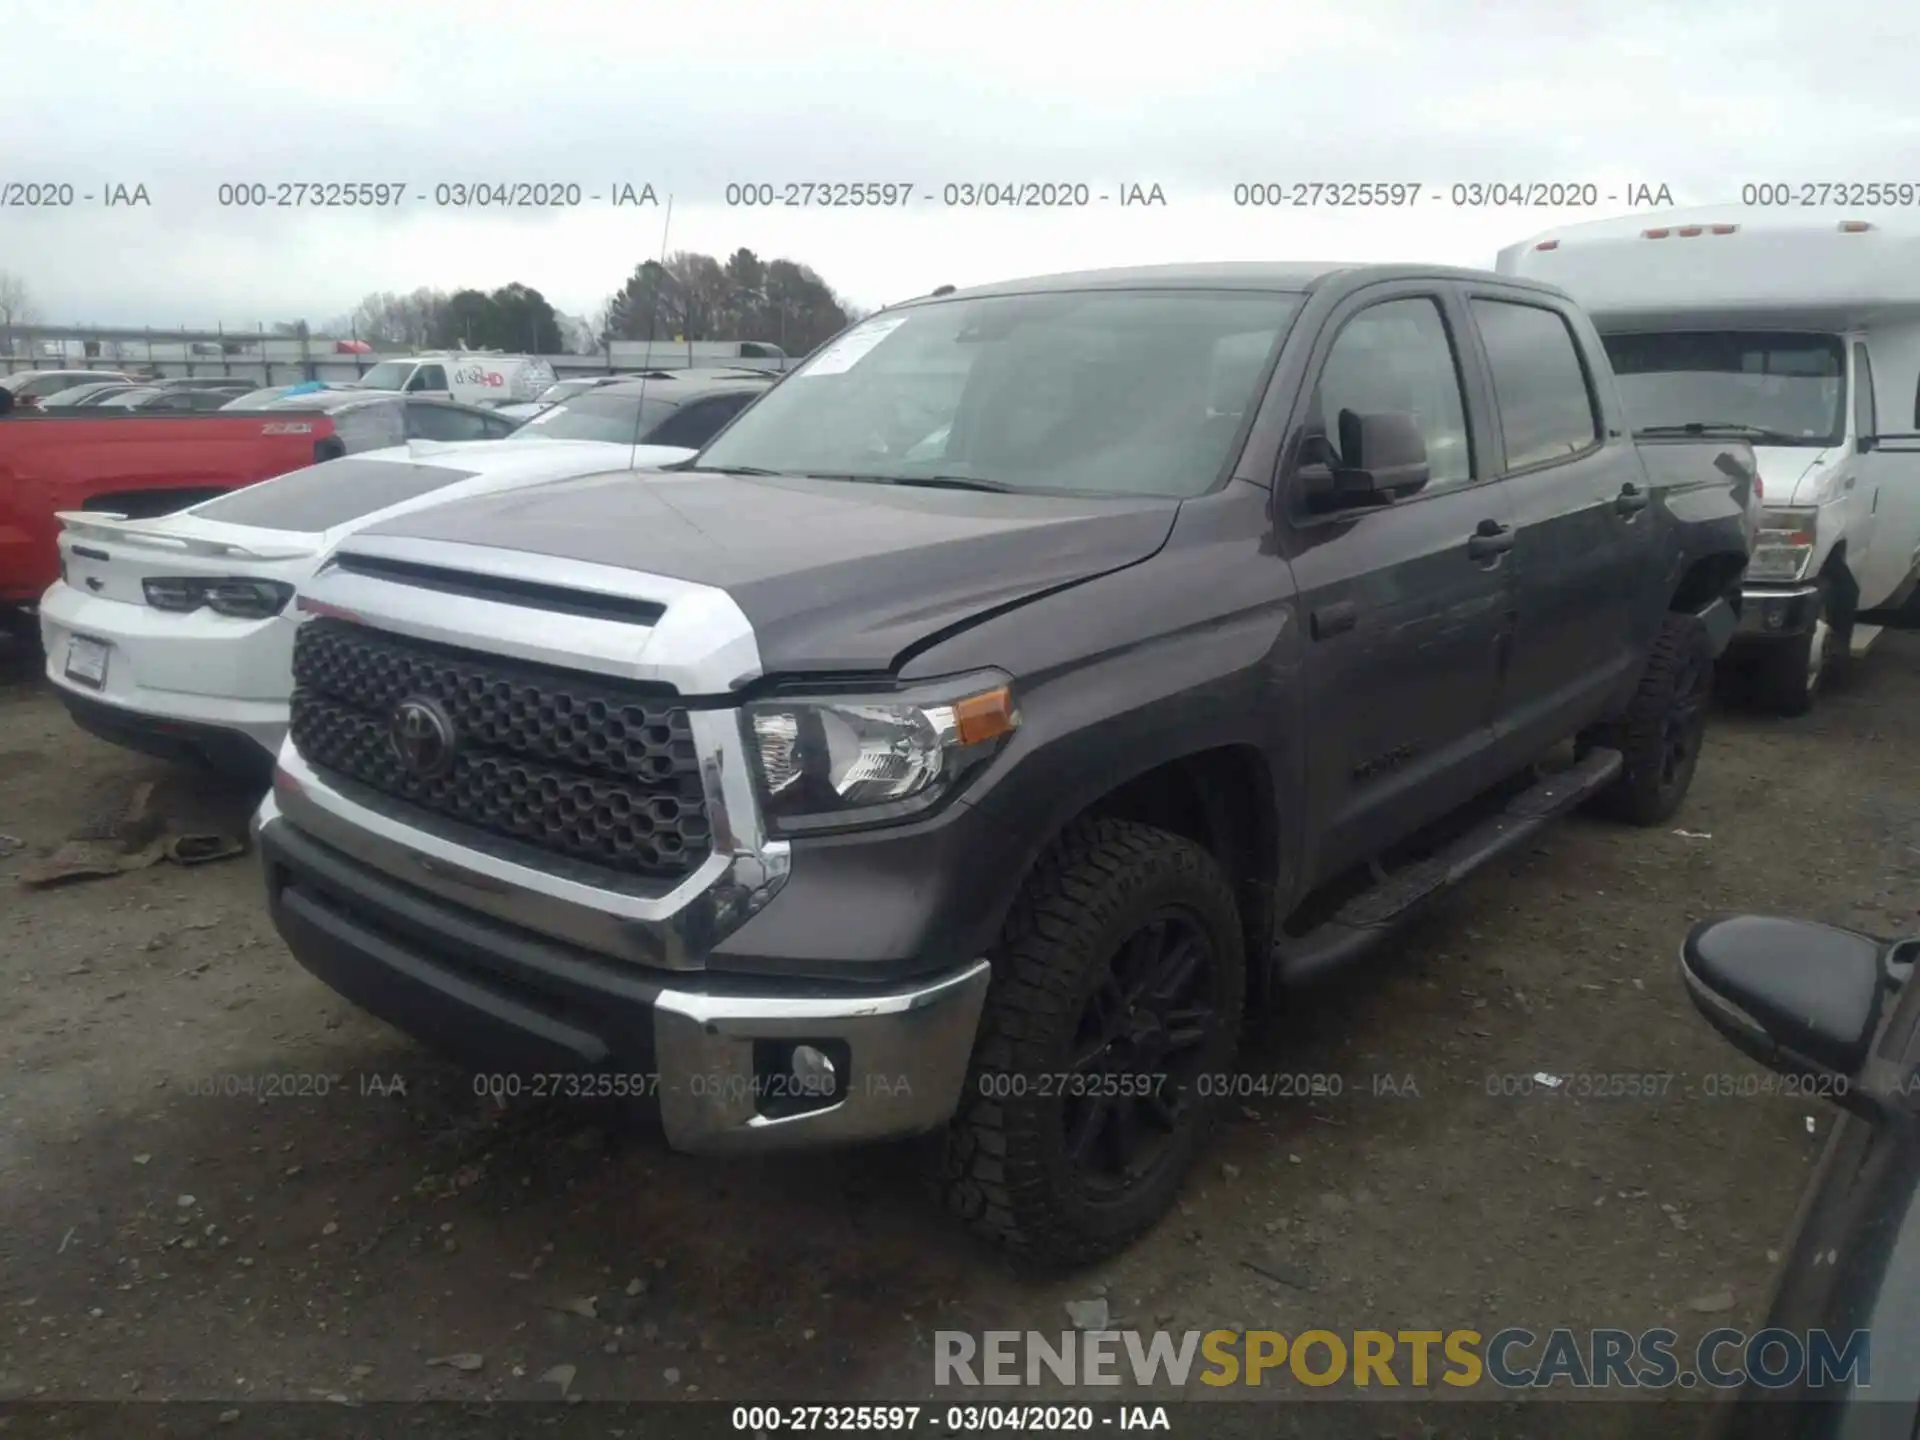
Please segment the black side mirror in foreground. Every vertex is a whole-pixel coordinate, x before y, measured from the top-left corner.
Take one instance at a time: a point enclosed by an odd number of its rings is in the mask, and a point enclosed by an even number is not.
[[[1345,409],[1339,413],[1339,454],[1350,463],[1335,466],[1326,447],[1299,471],[1310,507],[1322,512],[1387,504],[1424,487],[1431,476],[1423,429],[1414,415],[1400,412],[1359,413]]]
[[[1755,916],[1739,916],[1702,922],[1691,930],[1682,946],[1682,973],[1693,1002],[1709,1022],[1743,1052],[1777,1072],[1830,1081],[1818,1092],[1863,1118],[1878,1119],[1886,1112],[1886,1097],[1903,1087],[1912,1062],[1874,1057],[1871,1049],[1888,994],[1903,987],[1920,948],[1920,939],[1887,942],[1861,933],[1809,921]]]

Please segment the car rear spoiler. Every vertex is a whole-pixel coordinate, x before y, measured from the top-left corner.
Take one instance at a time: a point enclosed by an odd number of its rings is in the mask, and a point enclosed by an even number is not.
[[[209,557],[227,557],[269,561],[301,558],[316,553],[317,547],[309,545],[245,545],[190,536],[144,526],[119,513],[95,511],[56,512],[56,518],[70,535],[106,541],[128,541],[174,549],[186,555]]]

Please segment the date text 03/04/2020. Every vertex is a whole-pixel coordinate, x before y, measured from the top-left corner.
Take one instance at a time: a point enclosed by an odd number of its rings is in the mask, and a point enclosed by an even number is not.
[[[973,209],[1065,209],[1098,207],[1166,207],[1169,201],[1163,184],[1149,181],[1098,181],[1061,179],[952,181],[935,184],[906,181],[744,181],[725,184],[721,200],[729,208],[903,209],[915,206]]]
[[[564,180],[498,180],[479,178],[426,183],[397,179],[328,181],[236,180],[217,185],[214,202],[222,209],[317,209],[340,210],[393,209],[409,204],[464,210],[511,209],[572,209],[593,205],[615,208],[653,208],[662,205],[660,192],[649,182],[628,180],[583,183]]]
[[[874,1072],[842,1078],[829,1073],[810,1074],[713,1072],[664,1077],[656,1072],[557,1071],[553,1072],[480,1072],[472,1075],[473,1094],[496,1100],[650,1099],[666,1094],[687,1095],[697,1099],[772,1101],[786,1099],[831,1099],[845,1087],[868,1099],[908,1099],[913,1093],[909,1075]]]
[[[1783,1098],[1840,1102],[1849,1094],[1852,1082],[1844,1075],[1802,1075],[1777,1072],[1727,1071],[1693,1075],[1668,1072],[1580,1072],[1564,1074],[1541,1072],[1489,1073],[1483,1081],[1486,1094],[1506,1098],[1569,1098],[1579,1100],[1707,1100]],[[1920,1074],[1888,1086],[1889,1092],[1909,1096],[1920,1095]]]
[[[1241,208],[1275,208],[1400,209],[1439,205],[1451,208],[1548,209],[1587,208],[1611,205],[1635,209],[1664,208],[1675,204],[1670,187],[1663,183],[1601,183],[1589,181],[1477,181],[1436,184],[1406,181],[1353,181],[1266,179],[1236,183],[1232,190],[1233,204]]]
[[[921,1430],[949,1434],[1028,1432],[1088,1433],[1105,1430],[1147,1430],[1169,1432],[1173,1427],[1165,1405],[1116,1405],[1112,1406],[1024,1404],[930,1406],[920,1405],[796,1405],[742,1405],[731,1408],[732,1430],[763,1435],[824,1432],[911,1433]]]

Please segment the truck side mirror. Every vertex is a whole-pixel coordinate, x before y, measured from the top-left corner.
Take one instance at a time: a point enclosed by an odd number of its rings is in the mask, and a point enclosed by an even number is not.
[[[1298,473],[1308,507],[1320,513],[1384,505],[1423,489],[1431,475],[1424,435],[1414,414],[1399,412],[1358,412],[1342,409],[1338,418],[1340,441],[1338,455],[1323,437],[1310,437]]]
[[[1866,1066],[1888,989],[1899,982],[1887,946],[1861,933],[1807,921],[1746,915],[1704,922],[1691,930],[1682,946],[1682,975],[1696,1009],[1737,1048],[1774,1071],[1828,1083],[1821,1091],[1852,1112],[1876,1119],[1881,1111],[1873,1096],[1854,1083]]]

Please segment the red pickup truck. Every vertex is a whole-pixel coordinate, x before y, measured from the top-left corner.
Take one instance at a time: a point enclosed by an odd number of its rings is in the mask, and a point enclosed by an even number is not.
[[[341,436],[338,416],[315,408],[206,414],[40,415],[16,412],[0,420],[0,629],[29,638],[37,636],[36,608],[41,595],[58,577],[57,512],[92,509],[141,519],[172,512],[224,492],[362,448]],[[398,433],[384,443],[404,443]]]

